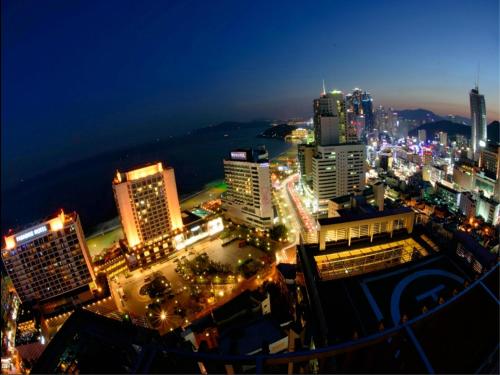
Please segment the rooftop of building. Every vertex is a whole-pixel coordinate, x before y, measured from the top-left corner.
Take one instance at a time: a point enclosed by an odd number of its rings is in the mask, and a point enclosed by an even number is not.
[[[365,145],[359,142],[347,142],[343,143],[337,143],[325,145],[317,145],[317,149],[326,149],[332,147],[340,147],[359,146],[365,146]]]
[[[113,180],[113,184],[119,184],[126,181],[131,181],[143,179],[143,178],[154,175],[168,169],[173,169],[169,166],[164,166],[162,162],[158,162],[153,164],[149,163],[139,167],[137,167],[128,171],[123,172],[117,171],[114,179]]]
[[[498,316],[499,310],[498,297],[498,264],[484,281],[484,287],[477,283],[468,288],[467,284],[475,281],[472,272],[461,264],[457,257],[442,253],[435,253],[424,258],[390,268],[361,275],[320,282],[314,266],[304,264],[308,293],[311,297],[316,333],[315,342],[320,342],[319,336],[329,345],[366,337],[393,330],[398,330],[398,334],[350,354],[351,361],[340,358],[335,370],[339,372],[428,372],[430,367],[436,372],[476,372],[492,354],[498,353]],[[409,321],[408,329],[399,330],[403,316]],[[308,247],[300,249],[301,259],[308,259]],[[451,354],[450,345],[462,354],[460,358]]]
[[[450,183],[446,181],[436,181],[436,187],[439,188],[446,190],[451,193],[454,194],[458,194],[462,192],[460,188],[456,188]]]
[[[125,321],[120,321],[102,316],[79,308],[66,321],[48,345],[32,369],[32,373],[76,372],[83,373],[119,373],[184,372],[193,373],[199,370],[196,363],[166,355],[161,351],[162,344],[169,340],[160,338],[157,331],[140,327]],[[175,343],[183,340],[173,340],[168,346],[174,347]]]
[[[263,146],[259,148],[241,148],[233,149],[225,160],[230,161],[248,162],[257,163],[266,163],[269,161],[269,157],[267,149]]]
[[[279,340],[286,336],[282,328],[269,316],[259,316],[252,320],[231,327],[223,331],[219,337],[219,352],[223,354],[248,354],[262,349],[264,343],[270,344]]]
[[[66,213],[61,209],[58,213],[32,223],[25,225],[14,230],[10,229],[4,239],[2,250],[6,249],[9,250],[14,248],[19,244],[25,241],[37,238],[47,234],[50,231],[57,231],[63,228],[66,223],[77,220],[78,215],[75,211]]]
[[[407,207],[401,207],[384,209],[383,211],[378,211],[372,206],[366,205],[362,205],[364,206],[357,207],[353,209],[341,210],[338,211],[340,215],[339,217],[325,218],[318,219],[319,226],[324,226],[328,225],[344,223],[353,221],[370,219],[400,214],[406,214],[412,212],[412,209]]]
[[[199,221],[201,221],[204,219],[199,216],[195,214],[188,210],[185,210],[181,212],[182,221],[184,226],[188,225],[193,224]]]
[[[356,192],[358,193],[354,194],[349,194],[330,199],[330,201],[335,202],[333,203],[341,204],[349,202],[353,196],[358,196],[369,197],[373,195],[374,194],[372,186],[368,186],[363,189]],[[378,185],[383,184],[383,182],[378,182],[374,185]]]

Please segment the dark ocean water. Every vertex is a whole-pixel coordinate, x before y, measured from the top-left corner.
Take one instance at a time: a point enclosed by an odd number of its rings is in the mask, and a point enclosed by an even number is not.
[[[76,210],[80,216],[85,232],[89,233],[97,224],[114,218],[117,214],[113,196],[111,183],[117,169],[126,170],[149,162],[161,161],[165,164],[174,167],[178,192],[182,198],[200,190],[209,182],[223,178],[223,165],[222,160],[230,150],[240,147],[252,147],[266,145],[271,158],[289,149],[290,145],[281,140],[256,138],[266,127],[243,127],[235,130],[212,131],[138,146],[104,154],[74,163],[23,182],[2,192],[1,216],[2,220],[2,234],[10,228],[16,228],[51,215],[62,208],[66,211]]]

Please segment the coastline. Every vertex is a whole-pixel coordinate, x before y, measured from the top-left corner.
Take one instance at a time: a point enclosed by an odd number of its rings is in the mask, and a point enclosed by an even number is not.
[[[95,230],[85,238],[89,249],[90,254],[92,257],[100,253],[101,251],[110,246],[115,242],[123,237],[123,233],[119,219],[119,215],[113,218],[97,225]],[[198,205],[200,200],[202,201],[207,200],[204,198],[211,198],[211,195],[216,195],[220,196],[226,189],[223,179],[218,179],[206,183],[201,190],[188,195],[180,199],[181,210],[191,209]],[[296,147],[296,144],[291,143],[288,149],[269,159],[270,162],[275,162],[280,158],[290,153],[292,149]]]

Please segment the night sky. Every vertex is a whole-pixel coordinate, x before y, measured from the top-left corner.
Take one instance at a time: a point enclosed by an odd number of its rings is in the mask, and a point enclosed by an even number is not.
[[[469,116],[468,95],[480,62],[480,90],[485,94],[489,121],[499,118],[499,8],[497,0],[453,1],[303,1],[192,1],[60,0],[3,0],[2,5],[2,70],[1,75],[2,175],[14,169],[30,174],[117,147],[182,133],[189,129],[227,120],[246,120],[258,118],[285,118],[311,115],[312,99],[320,93],[322,78],[330,89],[337,88],[346,91],[358,86],[371,92],[376,104],[390,105],[399,109],[424,107],[440,114],[452,113]]]

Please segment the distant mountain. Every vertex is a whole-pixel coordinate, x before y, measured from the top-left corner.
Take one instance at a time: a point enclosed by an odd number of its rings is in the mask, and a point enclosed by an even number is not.
[[[257,137],[264,138],[275,138],[284,139],[286,136],[291,134],[293,130],[297,129],[297,127],[286,124],[278,124],[280,125],[273,126],[267,129]]]
[[[443,118],[437,115],[431,111],[424,109],[407,109],[403,110],[397,110],[398,115],[404,119],[416,121],[418,123],[437,121],[443,120]]]
[[[428,140],[432,140],[438,132],[442,131],[448,133],[448,137],[452,137],[460,134],[470,139],[471,133],[471,127],[466,125],[460,124],[445,120],[440,120],[442,121],[431,122],[423,124],[414,129],[409,131],[409,135],[414,136],[418,136],[418,130],[426,130],[426,135]]]
[[[466,117],[455,115],[440,116],[429,110],[423,109],[419,109],[411,109],[397,110],[398,115],[404,119],[414,121],[418,124],[440,121],[444,120],[462,124],[470,125],[470,119]]]
[[[471,128],[470,126],[457,123],[446,120],[442,120],[440,121],[432,122],[423,124],[414,129],[409,132],[409,135],[414,136],[418,136],[418,130],[422,129],[426,130],[426,135],[428,140],[432,140],[438,132],[442,131],[448,133],[449,138],[459,134],[469,138],[471,137]],[[488,139],[493,142],[499,142],[499,121],[494,121],[487,126]]]
[[[270,126],[271,122],[266,120],[255,120],[257,121],[243,122],[228,121],[213,125],[193,130],[191,133],[194,134],[203,134],[215,132],[228,131],[237,130],[243,128],[257,128],[265,126]]]
[[[470,125],[471,120],[470,118],[457,115],[451,115],[454,117],[453,120],[449,117],[451,116],[449,115],[445,117],[448,121],[452,121],[457,123],[461,123],[466,125]]]

